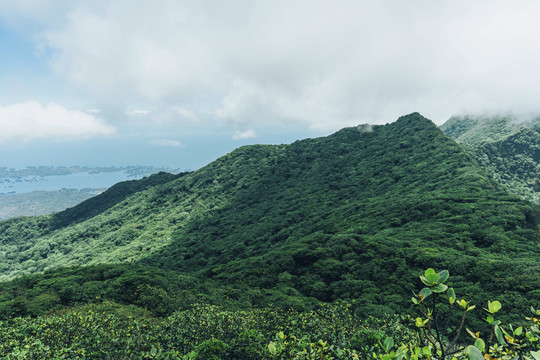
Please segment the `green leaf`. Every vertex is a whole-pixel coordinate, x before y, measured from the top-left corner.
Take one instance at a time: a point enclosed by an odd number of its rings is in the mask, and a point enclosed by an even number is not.
[[[540,360],[540,351],[532,351],[530,352],[534,359],[536,360]]]
[[[517,328],[516,329],[514,332],[515,337],[516,336],[520,336],[522,334],[523,330],[524,329],[521,326]]]
[[[494,331],[497,339],[499,343],[499,345],[506,345],[506,343],[503,336],[502,332],[499,326],[497,325],[494,326]]]
[[[384,347],[386,351],[390,351],[390,349],[394,346],[394,342],[393,338],[389,337],[387,337],[384,341]]]
[[[431,291],[429,288],[424,288],[420,291],[419,296],[421,300],[421,301],[430,296],[432,292]]]
[[[427,323],[429,320],[430,319],[423,320],[423,319],[419,317],[415,319],[417,320],[416,321],[415,325],[418,327],[424,327]]]
[[[276,346],[274,342],[270,342],[268,346],[268,349],[270,353],[272,356],[276,356],[277,352],[277,350]]]
[[[486,322],[491,325],[492,323],[493,325],[494,319],[492,315],[488,315],[486,319]]]
[[[441,293],[447,290],[448,288],[448,286],[443,284],[437,284],[431,288],[431,291],[435,293]]]
[[[427,346],[425,346],[422,350],[423,355],[427,356],[425,357],[430,357],[432,355],[431,348]]]
[[[449,288],[447,292],[447,293],[449,300],[450,304],[452,304],[456,301],[456,297],[455,292],[453,288]]]
[[[485,343],[481,338],[477,338],[479,339],[476,339],[474,346],[480,350],[482,353],[485,349]]]
[[[438,281],[439,284],[441,284],[445,282],[449,277],[449,273],[448,270],[442,270],[442,271],[438,273],[438,274],[440,278]]]
[[[431,286],[433,284],[429,282],[424,276],[420,276],[421,281],[427,286]]]
[[[466,327],[466,331],[475,339],[478,339],[479,338],[479,334],[478,332],[476,333],[473,332],[467,328]]]
[[[498,301],[492,301],[494,302],[488,301],[488,313],[489,311],[492,315],[493,314],[500,310],[501,306],[501,303]]]
[[[474,346],[471,345],[467,347],[467,352],[469,355],[469,359],[472,360],[485,360],[480,350]]]
[[[431,285],[436,284],[439,279],[440,279],[440,275],[436,273],[433,269],[430,268],[426,270],[424,275],[426,279]]]

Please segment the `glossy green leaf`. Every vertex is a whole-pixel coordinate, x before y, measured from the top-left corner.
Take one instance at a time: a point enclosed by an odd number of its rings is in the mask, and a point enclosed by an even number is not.
[[[447,290],[448,288],[448,286],[443,284],[437,284],[431,288],[431,291],[435,293],[441,293]]]
[[[420,280],[427,286],[431,286],[433,284],[427,280],[424,276],[420,276]]]
[[[436,273],[433,269],[430,268],[426,270],[424,276],[428,282],[432,285],[438,283],[436,282],[440,279],[440,275]]]
[[[449,271],[447,270],[442,270],[442,271],[438,273],[439,277],[438,283],[441,284],[445,282],[449,277]]]
[[[426,298],[432,294],[432,291],[428,288],[424,288],[420,291],[419,296],[421,300],[425,300]]]
[[[501,306],[501,303],[498,301],[492,301],[494,302],[488,301],[488,308],[487,310],[492,314],[493,314],[500,310]]]

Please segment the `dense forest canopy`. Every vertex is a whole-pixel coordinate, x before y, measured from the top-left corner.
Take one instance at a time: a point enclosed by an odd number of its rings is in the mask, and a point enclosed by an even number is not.
[[[450,119],[440,127],[446,134],[465,146],[467,150],[490,175],[507,191],[540,205],[540,117],[521,118],[507,115],[509,116],[459,116]]]
[[[109,285],[118,277],[136,277],[141,266],[152,274],[168,271],[179,275],[162,277],[172,279],[147,284],[156,295],[182,294],[187,299],[203,298],[221,304],[227,298],[239,306],[276,304],[301,308],[311,307],[321,301],[359,300],[368,315],[404,310],[419,270],[434,265],[448,269],[465,293],[479,300],[495,295],[504,295],[505,301],[524,308],[539,301],[540,277],[527,275],[540,273],[540,254],[538,233],[539,207],[508,194],[460,145],[449,138],[430,121],[415,112],[385,126],[347,128],[327,137],[303,140],[287,145],[259,145],[242,147],[197,171],[175,175],[160,173],[141,180],[119,183],[104,193],[63,212],[47,216],[11,219],[0,223],[1,277],[7,280],[25,275],[24,280],[15,280],[19,290],[27,288],[22,298],[41,295],[36,287],[53,296],[52,303],[64,305],[91,300],[97,282],[104,282],[98,297],[141,304],[134,294],[118,294]],[[64,278],[62,267],[125,263],[127,267],[93,278],[91,268],[71,268],[75,275]],[[73,298],[58,293],[57,282],[73,282]],[[0,300],[8,314],[17,296],[8,290]],[[189,302],[177,300],[164,306],[164,313]],[[27,276],[45,271],[48,279]],[[148,280],[134,280],[135,289]]]

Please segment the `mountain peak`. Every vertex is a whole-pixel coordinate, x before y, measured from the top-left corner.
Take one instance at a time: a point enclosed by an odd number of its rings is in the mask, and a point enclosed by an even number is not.
[[[413,112],[413,113],[399,117],[395,123],[398,124],[405,126],[416,126],[414,127],[423,126],[435,127],[434,123],[417,112]]]

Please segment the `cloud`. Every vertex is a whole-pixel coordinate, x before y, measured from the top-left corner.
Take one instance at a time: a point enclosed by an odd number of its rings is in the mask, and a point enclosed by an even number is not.
[[[97,114],[101,112],[101,110],[99,109],[86,109],[85,111],[88,113]]]
[[[236,131],[234,135],[232,137],[233,140],[238,140],[245,139],[256,138],[257,136],[255,130],[251,129],[244,131]]]
[[[22,139],[26,141],[41,138],[48,138],[60,140],[71,140],[77,138],[83,138],[95,136],[111,135],[115,133],[115,128],[109,125],[99,118],[82,111],[74,110],[70,110],[54,103],[50,103],[45,106],[35,101],[28,101],[5,106],[0,106],[0,126],[2,130],[0,133],[0,141],[4,141],[16,139]]]
[[[149,114],[153,111],[147,110],[135,110],[127,112],[128,115],[135,116],[144,116]]]
[[[140,1],[135,7],[129,0],[56,1],[42,14],[29,5],[44,3],[36,0],[21,0],[22,6],[13,1],[0,2],[0,11],[6,18],[13,12],[42,22],[39,37],[42,45],[52,52],[51,65],[57,73],[79,88],[84,89],[104,103],[123,104],[157,104],[165,108],[188,103],[185,121],[207,121],[208,117],[198,114],[213,114],[216,120],[237,126],[253,127],[258,124],[280,126],[295,123],[313,129],[325,131],[367,122],[384,123],[410,112],[417,111],[441,123],[455,113],[464,111],[509,110],[539,111],[540,49],[534,45],[540,34],[540,24],[534,16],[540,12],[540,3],[523,0],[511,2],[500,0],[457,0],[452,2],[339,0],[331,2],[321,0],[275,1],[240,0],[235,2],[162,0],[158,3]]]
[[[153,140],[148,143],[149,144],[153,146],[168,147],[182,147],[183,145],[182,143],[176,140],[161,139],[159,140]]]

